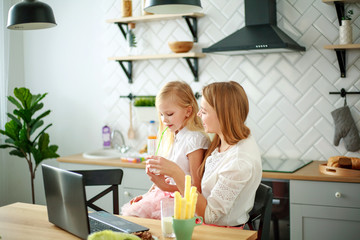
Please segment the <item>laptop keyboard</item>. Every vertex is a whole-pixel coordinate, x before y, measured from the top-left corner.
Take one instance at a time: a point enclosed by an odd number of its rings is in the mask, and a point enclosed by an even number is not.
[[[100,231],[105,230],[110,230],[120,232],[119,229],[117,229],[101,222],[97,220],[90,217],[89,218],[90,231],[91,233]]]

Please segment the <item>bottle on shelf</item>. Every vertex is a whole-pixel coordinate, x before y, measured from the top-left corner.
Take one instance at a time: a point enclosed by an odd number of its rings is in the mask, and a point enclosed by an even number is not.
[[[111,133],[110,126],[109,128],[106,124],[102,129],[102,134],[103,144],[103,148],[111,148]]]
[[[156,151],[157,133],[157,127],[154,120],[151,120],[149,123],[148,129],[147,146],[147,151],[148,155],[155,155]]]

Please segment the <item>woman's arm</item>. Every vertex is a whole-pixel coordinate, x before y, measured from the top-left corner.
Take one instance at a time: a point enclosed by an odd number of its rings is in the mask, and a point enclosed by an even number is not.
[[[189,160],[189,167],[192,181],[192,185],[196,187],[199,192],[201,192],[201,180],[198,173],[198,170],[200,166],[203,161],[204,155],[206,150],[204,149],[199,149],[195,151],[188,154],[187,156]]]

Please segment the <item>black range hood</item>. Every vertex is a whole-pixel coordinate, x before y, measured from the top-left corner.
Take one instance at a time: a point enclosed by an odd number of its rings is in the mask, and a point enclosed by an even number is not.
[[[215,53],[227,55],[236,55],[258,53],[292,52],[293,51],[305,51],[305,47],[301,46],[288,36],[279,28],[277,27],[276,14],[276,0],[245,0],[245,27],[244,27],[209,47],[201,49],[205,53]]]

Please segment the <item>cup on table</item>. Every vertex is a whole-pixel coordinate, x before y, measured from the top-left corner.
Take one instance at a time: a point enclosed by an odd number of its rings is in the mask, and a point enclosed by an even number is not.
[[[162,233],[164,237],[168,237],[175,238],[175,236],[172,225],[172,220],[174,213],[174,199],[172,198],[168,198],[170,199],[165,199],[161,200],[161,223]]]
[[[196,217],[195,215],[195,217],[188,219],[174,219],[173,217],[173,227],[176,238],[176,240],[191,240],[192,238],[193,231],[195,226],[200,225],[203,223],[203,218],[199,216],[200,217]]]

